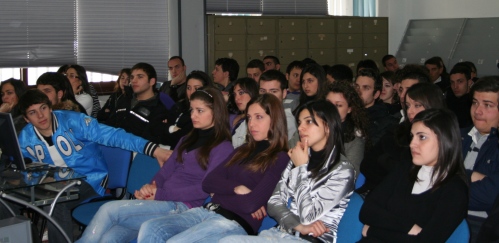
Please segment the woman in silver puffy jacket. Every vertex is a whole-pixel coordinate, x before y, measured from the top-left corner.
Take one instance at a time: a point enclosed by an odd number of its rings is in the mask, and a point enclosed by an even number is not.
[[[289,150],[290,161],[274,191],[267,205],[269,215],[279,223],[278,227],[262,231],[258,237],[250,236],[240,236],[226,237],[221,242],[288,242],[292,241],[329,242],[336,242],[338,225],[344,213],[354,188],[355,172],[353,165],[340,155],[343,150],[343,143],[341,133],[341,119],[335,106],[325,100],[320,100],[307,103],[297,110],[297,121],[300,140],[295,147]]]

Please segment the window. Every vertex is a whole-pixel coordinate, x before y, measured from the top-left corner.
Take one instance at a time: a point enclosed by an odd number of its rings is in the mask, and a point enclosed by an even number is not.
[[[24,68],[27,72],[27,76],[22,78],[23,68],[0,68],[0,81],[6,80],[10,78],[13,78],[26,81],[28,85],[36,85],[37,80],[43,73],[48,72],[56,72],[60,67],[42,67]],[[119,78],[117,75],[95,72],[87,71],[88,81],[91,82],[106,82],[115,81]]]
[[[0,68],[0,81],[2,81],[6,80],[10,78],[21,79],[21,69],[19,68]]]
[[[353,1],[351,0],[328,0],[328,15],[339,16],[352,16],[353,14]]]

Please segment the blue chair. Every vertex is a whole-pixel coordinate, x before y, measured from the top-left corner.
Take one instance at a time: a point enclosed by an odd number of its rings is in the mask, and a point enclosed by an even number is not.
[[[72,217],[81,225],[85,226],[88,225],[100,206],[110,200],[122,199],[126,192],[127,181],[132,157],[132,152],[118,148],[109,147],[100,145],[100,148],[108,169],[108,181],[107,188],[112,190],[121,188],[122,192],[117,196],[110,194],[104,195],[106,196],[94,198],[87,200],[72,210]]]
[[[160,169],[159,163],[156,159],[151,157],[144,154],[137,154],[132,162],[130,173],[128,177],[127,188],[128,193],[133,196],[134,190],[139,190],[142,186],[150,182],[154,176]]]
[[[446,242],[449,243],[468,243],[470,239],[470,231],[467,223],[465,219],[461,222],[461,223],[455,230],[453,233]]]
[[[360,240],[362,236],[363,223],[360,222],[359,217],[360,210],[362,206],[364,201],[360,195],[354,192],[351,196],[348,205],[340,222],[338,226],[338,232],[337,243],[345,243],[356,242]]]
[[[127,186],[127,190],[129,194],[133,197],[134,191],[140,189],[144,185],[150,182],[154,175],[161,169],[156,159],[143,154],[137,154],[132,162]],[[129,243],[135,243],[137,242],[136,238]]]
[[[268,215],[263,219],[261,226],[258,231],[259,234],[261,231],[269,229],[277,225],[278,223],[272,218]]]
[[[355,189],[357,189],[361,187],[362,187],[365,182],[366,179],[365,176],[361,173],[360,172],[355,183]]]

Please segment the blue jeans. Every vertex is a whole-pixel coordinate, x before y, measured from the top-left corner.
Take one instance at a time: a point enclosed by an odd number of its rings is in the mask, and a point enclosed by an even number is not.
[[[140,228],[138,239],[139,243],[149,242],[151,243],[164,242],[168,241],[169,243],[174,242],[184,243],[191,242],[216,242],[223,237],[233,235],[247,235],[246,231],[235,221],[229,220],[218,214],[200,207],[191,209],[180,214],[163,217],[147,221]]]
[[[178,214],[189,209],[184,203],[180,202],[145,200],[119,200],[107,203],[102,206],[87,227],[82,236],[77,242],[128,242],[136,238],[142,224],[147,221],[168,215]]]
[[[219,243],[231,243],[235,242],[242,243],[276,243],[299,242],[309,242],[286,232],[283,232],[274,227],[267,230],[263,230],[265,231],[260,232],[258,236],[229,236],[224,238],[219,241]]]

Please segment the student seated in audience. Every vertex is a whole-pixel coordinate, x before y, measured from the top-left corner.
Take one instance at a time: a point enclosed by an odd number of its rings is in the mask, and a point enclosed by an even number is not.
[[[447,107],[456,114],[460,128],[471,127],[473,124],[470,113],[470,110],[472,102],[472,98],[469,93],[470,88],[473,82],[471,78],[471,70],[466,66],[455,66],[450,72],[450,85],[451,89],[446,92],[446,99]]]
[[[268,70],[260,76],[259,85],[259,93],[262,94],[268,93],[274,95],[282,102],[286,98],[287,94],[287,81],[284,75],[280,71],[274,70]],[[288,138],[291,138],[296,131],[296,125],[294,117],[290,108],[284,108],[284,112],[285,112],[288,131]]]
[[[307,57],[308,58],[304,58],[302,61],[305,65],[306,66],[310,64],[318,64],[314,59]]]
[[[297,107],[299,107],[303,105],[309,101],[323,99],[325,98],[328,83],[326,78],[326,74],[322,67],[318,64],[314,63],[310,63],[302,70],[300,78],[300,94],[299,103]]]
[[[253,59],[246,65],[246,69],[247,77],[250,78],[254,79],[257,83],[259,81],[260,77],[265,70],[264,64],[261,60],[257,59]]]
[[[193,92],[190,96],[190,108],[194,129],[183,138],[163,167],[156,174],[149,184],[144,185],[141,189],[135,192],[135,197],[139,200],[122,200],[110,202],[103,205],[86,228],[79,242],[128,242],[136,238],[141,225],[148,220],[164,217],[169,214],[177,214],[202,205],[208,194],[202,190],[202,181],[206,175],[223,162],[233,150],[230,139],[227,110],[221,93],[216,88],[208,87]]]
[[[122,128],[126,131],[154,142],[172,146],[166,135],[168,128],[167,122],[176,118],[173,115],[160,100],[158,92],[155,87],[157,79],[157,75],[154,67],[146,63],[137,63],[131,69],[131,80],[130,84],[133,91],[133,95],[125,97],[118,102],[115,113],[110,115],[109,119],[104,123],[114,127]]]
[[[381,75],[383,81],[382,86],[382,88],[380,96],[379,101],[383,102],[383,104],[387,106],[389,114],[391,115],[398,114],[401,109],[400,100],[396,91],[395,84],[396,80],[395,75],[395,73],[390,71],[386,71],[380,74],[380,77]]]
[[[449,87],[450,87],[450,83],[448,75],[446,71],[446,69],[442,59],[440,57],[436,56],[425,61],[425,66],[428,70],[430,75],[431,81],[432,82],[438,86],[442,91],[442,92],[446,92]]]
[[[73,111],[80,112],[87,115],[86,111],[82,105],[76,100],[72,87],[67,77],[62,74],[54,72],[48,72],[43,74],[37,79],[36,84],[36,88],[46,94],[51,102],[53,110],[69,110]]]
[[[367,132],[369,123],[367,114],[362,101],[357,92],[349,82],[345,81],[336,81],[329,85],[326,100],[335,105],[339,113],[341,120],[341,124],[343,135],[343,139],[345,150],[345,155],[350,163],[354,166],[356,172],[356,176],[358,176],[360,169],[360,165],[364,157],[365,146],[368,139],[368,134]]]
[[[36,161],[63,167],[69,167],[78,173],[87,176],[79,187],[79,199],[56,204],[52,217],[61,225],[65,233],[72,238],[72,225],[71,209],[86,199],[95,196],[104,194],[107,180],[107,169],[99,149],[98,144],[115,147],[155,156],[162,165],[169,155],[168,151],[158,148],[158,145],[128,133],[120,129],[116,129],[99,123],[93,118],[80,113],[62,110],[52,111],[51,102],[45,94],[36,89],[27,91],[19,100],[19,107],[24,118],[29,124],[24,127],[19,136],[19,143],[24,157]],[[49,238],[51,242],[65,242],[64,236],[49,222]]]
[[[280,60],[275,56],[268,55],[263,58],[263,61],[265,65],[265,71],[270,70],[276,70],[280,71]]]
[[[356,191],[366,195],[373,189],[395,168],[401,163],[410,161],[410,153],[408,148],[410,141],[410,129],[412,121],[417,114],[423,110],[433,108],[445,108],[445,101],[440,89],[431,83],[418,83],[409,88],[406,94],[404,110],[406,119],[401,123],[392,127],[380,140],[378,143],[368,150],[360,166],[360,170],[366,178],[364,185]]]
[[[385,134],[387,130],[397,122],[392,116],[390,116],[388,108],[384,105],[376,101],[379,99],[382,87],[382,78],[374,69],[365,68],[358,71],[358,75],[356,78],[354,86],[362,100],[367,111],[369,119],[368,135],[372,144],[375,145],[381,137]]]
[[[124,98],[127,94],[125,90],[126,87],[129,87],[130,82],[131,70],[130,68],[125,68],[120,71],[114,88],[114,92],[110,95],[108,99],[104,105],[98,113],[97,119],[101,122],[105,122],[109,117],[110,115],[115,113],[117,105],[120,99]]]
[[[0,94],[1,98],[0,107],[0,112],[8,113],[12,113],[14,118],[15,117],[20,114],[18,103],[19,99],[24,93],[27,89],[26,85],[23,81],[11,78],[0,83]]]
[[[0,94],[1,98],[0,103],[0,112],[7,113],[11,113],[12,117],[14,121],[15,128],[17,133],[21,132],[20,131],[26,124],[23,118],[19,109],[18,102],[20,97],[25,93],[27,89],[26,85],[23,81],[11,78],[0,83]]]
[[[329,83],[332,83],[336,81],[344,81],[352,83],[353,79],[353,73],[350,67],[347,66],[343,64],[336,64],[329,68],[326,72],[326,77]]]
[[[407,90],[413,85],[417,83],[421,83],[426,82],[431,83],[430,77],[428,72],[426,68],[420,65],[408,64],[402,69],[396,73],[396,79],[399,83],[398,88],[398,93],[400,101],[400,104],[402,108],[400,111],[400,116],[396,116],[402,123],[405,119],[405,114],[403,109],[405,108],[405,99]]]
[[[79,103],[83,105],[88,115],[96,118],[98,113],[101,108],[99,100],[96,92],[93,86],[89,84],[85,68],[79,65],[73,64],[74,65],[69,65],[65,73],[71,84],[76,99]]]
[[[174,56],[169,59],[168,63],[168,67],[169,73],[172,79],[163,83],[159,89],[160,92],[168,95],[173,101],[177,102],[180,100],[185,98],[186,82],[186,71],[187,67],[182,57],[178,56]]]
[[[240,146],[246,142],[247,132],[246,114],[247,106],[248,102],[253,99],[257,97],[259,93],[258,85],[253,79],[249,78],[240,78],[234,82],[232,94],[229,99],[229,108],[232,114],[230,117],[230,125],[232,137],[232,143],[235,149]]]
[[[470,186],[470,190],[468,220],[472,234],[472,240],[475,238],[481,225],[487,216],[487,214],[492,208],[494,201],[499,194],[499,159],[498,136],[497,129],[499,122],[499,76],[490,76],[481,78],[471,87],[470,93],[473,99],[470,111],[473,122],[473,127],[469,128],[464,128],[461,130],[462,142],[462,147],[467,178],[471,181]]]
[[[287,66],[286,71],[286,77],[288,85],[287,94],[286,98],[283,103],[285,109],[288,108],[294,111],[298,105],[300,96],[300,92],[301,88],[300,79],[301,73],[305,66],[301,61],[293,61]]]
[[[293,112],[296,117],[296,110],[301,106],[310,101],[319,100],[324,99],[327,93],[327,87],[328,83],[327,81],[325,72],[321,66],[310,59],[309,63],[303,70],[300,77],[300,96],[299,103],[297,107]],[[294,147],[299,140],[299,135],[297,130],[289,141],[290,147]]]
[[[349,199],[354,188],[355,174],[354,167],[347,161],[342,158],[343,146],[340,117],[336,108],[329,102],[322,100],[318,100],[306,104],[298,108],[296,119],[299,125],[300,141],[294,148],[290,149],[288,153],[291,159],[288,164],[268,203],[268,214],[278,222],[278,227],[262,231],[258,237],[252,236],[238,236],[226,237],[220,242],[224,243],[235,242],[336,242],[338,225],[348,205]]]
[[[193,93],[198,89],[210,87],[214,87],[213,83],[210,77],[205,72],[197,70],[193,70],[186,78],[186,85],[185,94],[182,96],[186,98],[179,101],[174,105],[170,111],[174,114],[175,119],[170,119],[167,123],[168,127],[168,131],[163,135],[168,137],[168,141],[169,141],[172,149],[176,147],[178,142],[181,138],[187,134],[192,130],[193,126],[190,114],[190,98]]]
[[[212,195],[211,202],[202,207],[193,208],[182,213],[169,215],[148,221],[141,226],[139,233],[138,242],[216,242],[227,235],[252,235],[258,230],[265,215],[265,207],[269,198],[289,160],[287,153],[287,133],[285,116],[281,103],[274,95],[264,94],[248,104],[247,112],[248,132],[248,142],[237,149],[220,165],[207,175],[202,184],[204,191]]]
[[[403,163],[385,178],[382,183],[369,194],[362,207],[359,217],[364,226],[362,233],[364,238],[359,242],[446,242],[457,227],[465,218],[468,202],[468,188],[464,171],[462,155],[460,149],[459,130],[456,117],[451,111],[440,109],[429,109],[418,113],[415,117],[410,131],[411,137],[410,148],[412,156],[412,163]]]
[[[398,62],[395,56],[388,54],[383,57],[381,61],[385,71],[389,71],[394,72],[398,71],[400,67],[399,66]]]
[[[375,71],[379,74],[379,69],[377,65],[374,61],[370,59],[365,59],[367,60],[362,60],[357,63],[356,74],[359,75],[359,71],[363,70],[364,69],[371,69]]]
[[[229,58],[220,58],[215,61],[215,67],[213,71],[212,70],[213,81],[215,84],[215,86],[221,90],[224,95],[225,100],[228,101],[229,97],[229,93],[232,92],[233,86],[233,82],[237,80],[238,75],[239,71],[239,65],[235,59]]]

